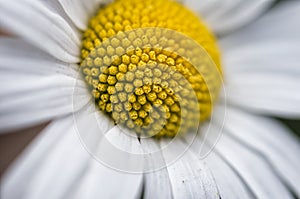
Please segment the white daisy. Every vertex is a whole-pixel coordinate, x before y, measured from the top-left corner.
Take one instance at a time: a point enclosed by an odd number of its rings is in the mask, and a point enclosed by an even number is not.
[[[221,47],[227,103],[225,123],[225,94],[221,95],[213,111],[210,123],[203,125],[198,134],[188,133],[184,136],[174,140],[167,150],[161,150],[168,143],[168,139],[137,139],[123,133],[106,114],[94,109],[85,81],[80,76],[78,63],[83,62],[80,57],[82,31],[86,30],[88,22],[101,3],[97,0],[33,1],[35,0],[7,1],[0,0],[0,27],[19,37],[10,38],[2,36],[0,40],[0,97],[0,131],[4,133],[31,126],[48,121],[52,121],[27,148],[6,172],[1,181],[1,197],[6,198],[128,198],[288,198],[300,197],[299,174],[300,161],[297,155],[300,151],[298,139],[271,117],[299,118],[300,114],[300,98],[297,92],[300,88],[298,63],[299,57],[300,30],[298,24],[300,17],[300,1],[283,1],[270,9],[275,1],[266,0],[240,1],[236,0],[194,1],[188,0],[183,3],[199,14],[218,37],[218,42]],[[154,155],[141,150],[155,151]],[[208,52],[216,62],[213,55],[214,50]],[[142,157],[128,152],[136,153],[140,152]],[[218,137],[221,129],[222,136]]]

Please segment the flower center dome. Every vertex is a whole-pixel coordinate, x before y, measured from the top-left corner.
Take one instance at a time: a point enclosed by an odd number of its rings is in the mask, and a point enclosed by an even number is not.
[[[221,83],[220,78],[221,68],[219,51],[214,36],[200,19],[189,10],[177,2],[166,0],[117,0],[100,8],[95,16],[90,19],[87,30],[83,33],[80,68],[99,109],[111,117],[115,122],[140,135],[157,137],[174,137],[179,131],[185,133],[197,123],[206,119],[210,116],[213,104],[219,91]]]

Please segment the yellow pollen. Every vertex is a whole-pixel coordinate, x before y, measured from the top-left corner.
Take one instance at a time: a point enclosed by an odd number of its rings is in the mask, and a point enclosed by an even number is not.
[[[80,66],[83,75],[100,110],[108,114],[115,122],[128,128],[140,135],[158,137],[175,137],[179,131],[184,133],[194,128],[195,124],[205,120],[210,116],[213,104],[219,92],[221,81],[217,74],[221,74],[220,57],[215,38],[198,16],[180,4],[170,0],[117,0],[100,8],[95,16],[90,19],[88,26],[83,35],[81,54],[82,60]],[[200,56],[200,51],[192,46],[191,40],[197,43],[206,52],[208,56]],[[211,73],[212,68],[220,73]],[[199,109],[200,113],[196,114],[194,109]],[[176,32],[171,36],[170,31]],[[192,100],[194,95],[196,100]],[[197,68],[201,69],[200,73]]]

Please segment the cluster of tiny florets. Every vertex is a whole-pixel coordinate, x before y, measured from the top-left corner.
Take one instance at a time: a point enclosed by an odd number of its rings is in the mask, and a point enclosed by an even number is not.
[[[203,24],[191,12],[175,2],[160,0],[118,0],[100,9],[98,13],[90,20],[88,29],[84,33],[81,55],[82,55],[81,69],[85,79],[89,86],[98,108],[105,112],[117,123],[134,130],[137,134],[159,137],[167,136],[172,137],[176,135],[178,131],[185,132],[200,120],[204,120],[210,115],[213,101],[216,95],[220,82],[216,80],[215,74],[209,74],[209,67],[217,66],[207,66],[209,61],[203,59],[199,60],[199,51],[184,37],[178,39],[178,35],[170,33],[169,29],[184,34],[193,39],[205,49],[216,64],[219,68],[219,56],[213,37]],[[217,87],[211,92],[208,87]],[[195,107],[200,110],[199,114],[195,111]],[[194,64],[198,65],[196,70]],[[202,74],[206,75],[205,79]]]

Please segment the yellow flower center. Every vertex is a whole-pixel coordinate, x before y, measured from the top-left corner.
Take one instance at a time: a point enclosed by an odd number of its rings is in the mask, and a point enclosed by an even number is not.
[[[157,137],[174,137],[179,131],[183,133],[194,127],[198,122],[206,119],[210,116],[213,104],[219,91],[221,83],[219,74],[221,72],[219,51],[214,37],[202,21],[189,10],[176,2],[165,0],[117,0],[99,9],[96,15],[90,19],[88,27],[83,34],[82,49],[81,53],[82,59],[80,66],[85,79],[88,84],[98,108],[108,114],[116,123],[131,129],[139,135]]]

